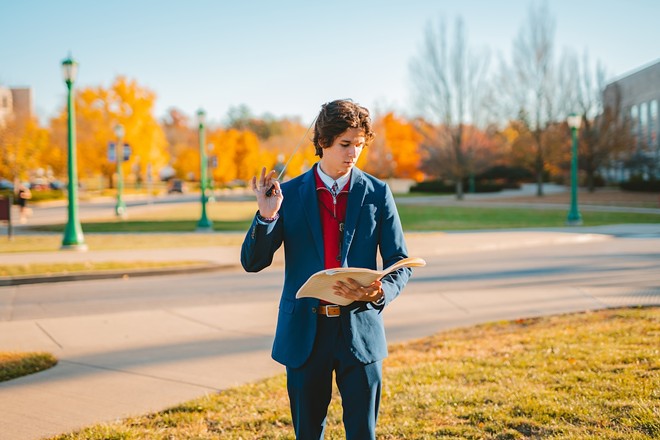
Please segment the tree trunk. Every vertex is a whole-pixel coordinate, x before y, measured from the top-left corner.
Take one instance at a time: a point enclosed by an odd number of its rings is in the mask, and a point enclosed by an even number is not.
[[[543,152],[541,144],[541,136],[540,129],[536,128],[534,137],[536,144],[536,149],[535,168],[537,180],[537,196],[541,198],[544,194],[543,187],[543,181],[544,161]]]
[[[462,179],[458,179],[457,178],[455,187],[456,189],[456,199],[459,200],[463,200],[464,198],[464,194],[463,183]]]

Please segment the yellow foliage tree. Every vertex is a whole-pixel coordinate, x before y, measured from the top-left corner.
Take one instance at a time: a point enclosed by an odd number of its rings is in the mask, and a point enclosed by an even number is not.
[[[181,111],[175,108],[170,108],[162,123],[168,145],[168,151],[172,161],[171,164],[177,177],[184,179],[191,180],[195,178],[194,176],[199,174],[199,146],[198,131],[197,127],[191,127],[191,119]]]
[[[22,122],[11,120],[0,129],[0,176],[11,181],[18,180],[28,181],[35,169],[44,168],[39,159],[43,155],[48,153],[48,131],[40,126],[35,118]],[[55,161],[53,169],[59,169],[64,164],[60,161]]]
[[[307,171],[319,159],[315,155],[315,149],[312,142],[313,130],[307,131],[307,127],[298,122],[287,119],[284,119],[279,122],[279,127],[278,134],[273,136],[262,142],[261,146],[265,153],[264,162],[260,164],[258,168],[265,166],[269,169],[276,169],[278,172],[290,158],[289,164],[282,179],[287,179],[295,177]]]
[[[123,164],[125,177],[133,170],[138,181],[145,177],[145,171],[150,168],[154,179],[158,170],[169,162],[164,132],[154,116],[155,93],[138,85],[136,81],[119,76],[110,88],[96,87],[85,88],[76,92],[76,134],[79,172],[81,176],[90,177],[102,174],[112,186],[112,176],[116,171],[116,164],[109,161],[108,154],[108,143],[117,141],[113,129],[120,123],[124,128],[124,143],[130,144],[131,152],[130,159]],[[51,121],[51,130],[55,135],[52,140],[60,150],[66,150],[66,106],[59,115]]]
[[[209,133],[208,140],[213,147],[209,154],[217,157],[217,167],[211,171],[212,179],[222,185],[238,181],[247,182],[260,171],[261,167],[273,161],[269,153],[261,149],[257,136],[252,131],[231,129],[227,130],[217,129]]]

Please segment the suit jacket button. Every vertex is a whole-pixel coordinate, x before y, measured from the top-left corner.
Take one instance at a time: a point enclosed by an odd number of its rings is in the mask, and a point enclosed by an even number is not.
[[[314,307],[311,309],[312,313],[317,313],[317,309]]]

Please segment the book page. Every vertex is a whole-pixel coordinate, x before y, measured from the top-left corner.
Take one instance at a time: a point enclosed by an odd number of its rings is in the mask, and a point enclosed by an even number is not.
[[[333,292],[333,287],[337,281],[345,281],[350,277],[362,285],[367,286],[391,272],[403,267],[422,267],[427,264],[423,259],[411,257],[403,259],[391,266],[385,269],[380,271],[363,268],[338,268],[322,270],[312,275],[296,294],[296,298],[312,297],[321,299],[337,305],[348,305],[354,301],[337,295]]]

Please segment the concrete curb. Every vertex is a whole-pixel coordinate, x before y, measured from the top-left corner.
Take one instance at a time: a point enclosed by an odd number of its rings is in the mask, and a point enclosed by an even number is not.
[[[79,281],[122,278],[156,276],[183,274],[212,272],[224,270],[235,269],[239,265],[225,264],[209,264],[184,267],[175,267],[159,269],[113,270],[83,273],[82,272],[66,274],[42,275],[35,275],[11,277],[0,277],[0,287],[33,284]]]

